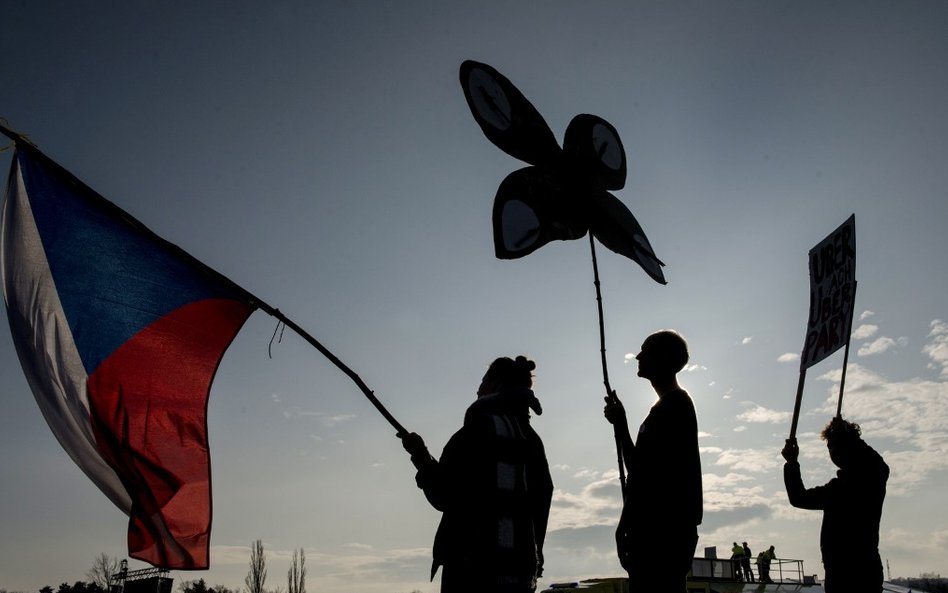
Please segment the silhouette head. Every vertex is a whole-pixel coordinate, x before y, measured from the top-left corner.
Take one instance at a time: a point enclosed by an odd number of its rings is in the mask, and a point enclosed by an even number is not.
[[[662,330],[648,336],[643,343],[640,352],[636,356],[639,365],[638,376],[651,380],[673,377],[682,370],[689,360],[687,341],[675,330]]]
[[[532,388],[533,382],[532,372],[536,367],[535,362],[521,355],[514,359],[503,357],[495,359],[488,368],[477,391],[479,397],[496,393],[505,388]]]
[[[848,467],[852,461],[854,453],[862,442],[861,435],[861,429],[858,424],[847,421],[837,416],[832,419],[824,428],[821,433],[821,438],[826,442],[830,457],[834,464],[841,468]]]

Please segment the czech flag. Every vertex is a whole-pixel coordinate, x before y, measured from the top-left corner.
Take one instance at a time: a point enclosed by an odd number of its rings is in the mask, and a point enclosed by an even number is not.
[[[130,556],[168,569],[204,569],[208,567],[211,508],[210,465],[206,417],[209,389],[223,354],[258,303],[249,293],[152,232],[24,141],[18,139],[3,207],[0,259],[5,303],[18,356],[33,393],[53,433],[77,465],[129,517],[128,544]]]

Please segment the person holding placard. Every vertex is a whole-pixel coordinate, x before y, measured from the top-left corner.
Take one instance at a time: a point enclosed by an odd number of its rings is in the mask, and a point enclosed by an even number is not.
[[[877,592],[882,591],[883,569],[878,549],[879,529],[889,470],[882,457],[862,439],[860,426],[836,416],[826,425],[820,436],[826,442],[831,461],[838,467],[837,476],[823,485],[808,489],[803,485],[799,461],[799,448],[795,438],[788,439],[781,453],[786,461],[784,468],[784,480],[790,504],[798,508],[823,511],[820,544],[825,576],[823,585],[826,593],[837,593],[846,591]]]

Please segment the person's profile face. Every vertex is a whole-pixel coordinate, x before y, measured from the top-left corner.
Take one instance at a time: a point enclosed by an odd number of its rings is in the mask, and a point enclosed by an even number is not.
[[[647,339],[642,345],[640,351],[635,357],[638,362],[638,368],[637,372],[638,376],[648,379],[652,377],[655,363],[655,357],[654,346],[650,344]]]

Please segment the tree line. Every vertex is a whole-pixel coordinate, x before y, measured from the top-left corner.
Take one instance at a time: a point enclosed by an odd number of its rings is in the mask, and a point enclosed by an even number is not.
[[[181,581],[176,588],[179,593],[306,593],[305,581],[306,577],[305,554],[302,547],[293,551],[291,565],[287,573],[287,583],[285,591],[280,585],[273,589],[266,589],[267,568],[263,542],[259,539],[252,543],[248,574],[245,578],[246,590],[232,589],[220,584],[210,586],[203,578]],[[78,580],[71,584],[62,582],[56,589],[48,585],[39,588],[38,593],[109,593],[109,584],[113,576],[120,572],[120,560],[102,553],[95,558],[92,566],[86,574],[87,581]],[[0,587],[0,593],[18,593],[8,591]]]

